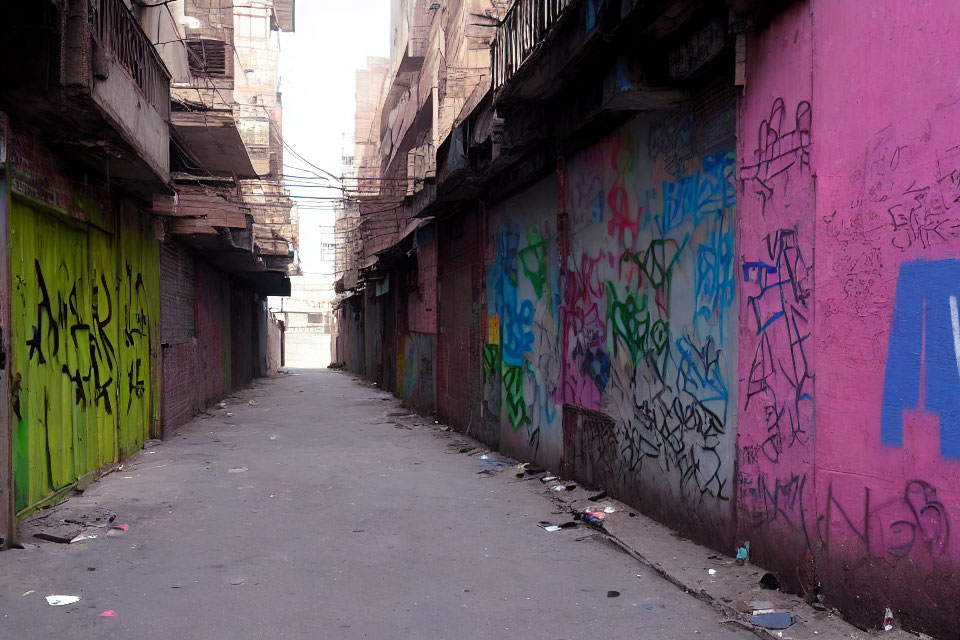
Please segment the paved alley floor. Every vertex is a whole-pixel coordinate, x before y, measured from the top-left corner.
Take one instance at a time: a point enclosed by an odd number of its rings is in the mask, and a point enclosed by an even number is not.
[[[262,381],[182,428],[172,439],[147,450],[58,509],[45,512],[52,519],[62,510],[110,513],[130,529],[69,545],[23,539],[39,546],[0,553],[0,639],[293,639],[358,638],[495,639],[729,639],[755,636],[722,620],[711,607],[681,591],[585,527],[548,532],[538,522],[569,520],[528,481],[518,480],[510,468],[494,475],[478,474],[485,464],[475,457],[457,454],[448,435],[432,427],[399,428],[389,414],[401,411],[393,397],[340,372],[304,370]],[[75,605],[49,606],[45,595],[80,595]]]

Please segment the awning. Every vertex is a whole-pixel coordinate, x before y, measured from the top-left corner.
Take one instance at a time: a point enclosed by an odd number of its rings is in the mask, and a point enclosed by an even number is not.
[[[176,138],[199,167],[214,176],[229,177],[235,175],[242,179],[254,179],[259,176],[254,169],[231,112],[204,110],[206,111],[175,111],[171,113],[171,122]]]
[[[295,0],[274,0],[274,8],[278,25],[283,32],[293,32],[295,29]]]

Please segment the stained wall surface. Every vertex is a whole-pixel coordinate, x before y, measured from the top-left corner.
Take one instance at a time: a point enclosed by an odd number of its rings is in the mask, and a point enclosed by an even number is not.
[[[737,279],[740,294],[739,413],[737,498],[739,538],[751,541],[751,558],[778,573],[792,589],[811,588],[815,582],[812,560],[817,528],[814,460],[816,437],[814,405],[816,310],[814,280],[814,220],[817,213],[814,171],[810,165],[813,151],[812,125],[815,111],[811,76],[813,32],[809,5],[797,2],[762,31],[750,34],[748,42],[748,75],[739,127],[739,225]],[[777,65],[767,64],[767,57],[777,50]]]
[[[566,203],[570,229],[564,293],[564,437],[565,469],[602,484],[613,493],[714,546],[728,544],[733,531],[732,500],[735,488],[737,341],[736,288],[734,282],[736,190],[733,96],[713,89],[677,111],[643,116],[567,161]]]
[[[509,454],[555,467],[559,465],[562,451],[561,342],[560,307],[562,302],[558,271],[557,214],[557,179],[553,174],[522,193],[503,202],[488,212],[485,246],[485,274],[486,312],[483,351],[483,419],[491,418],[498,429],[501,450]]]

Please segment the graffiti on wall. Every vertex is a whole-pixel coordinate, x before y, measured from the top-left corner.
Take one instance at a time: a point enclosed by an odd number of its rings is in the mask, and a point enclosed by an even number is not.
[[[433,366],[435,355],[435,335],[410,332],[401,335],[397,355],[397,382],[398,394],[407,405],[413,408],[430,409],[434,407]]]
[[[889,337],[882,404],[881,435],[884,444],[900,447],[903,443],[902,415],[905,409],[924,409],[939,416],[940,454],[952,458],[960,458],[960,314],[955,283],[960,282],[960,260],[949,259],[936,261],[914,261],[901,263]],[[919,405],[922,390],[924,403]]]
[[[487,339],[483,351],[484,377],[484,410],[501,418],[500,422],[510,428],[502,430],[501,443],[536,459],[540,451],[541,439],[548,431],[551,438],[560,438],[560,411],[558,405],[561,373],[558,340],[558,282],[556,274],[556,242],[549,217],[526,214],[509,210],[508,216],[495,230],[493,260],[487,264],[486,279],[488,304]]]
[[[112,303],[104,275],[89,288],[89,306],[85,297],[85,275],[75,275],[75,269],[64,259],[58,264],[53,278],[46,276],[39,260],[34,259],[33,278],[29,279],[22,273],[14,276],[14,288],[19,293],[23,288],[35,287],[36,297],[34,306],[31,310],[33,321],[24,345],[28,349],[27,360],[39,366],[45,365],[55,367],[61,361],[60,372],[68,381],[73,390],[74,405],[84,407],[89,403],[100,407],[108,414],[112,414],[111,389],[115,374],[116,351],[111,335]],[[15,402],[14,409],[18,418],[22,418],[19,403]],[[105,315],[101,316],[101,307],[105,307]],[[85,351],[89,358],[82,358]]]
[[[810,239],[813,201],[810,172],[812,104],[804,99],[790,104],[776,97],[757,129],[756,142],[747,148],[740,173],[742,192],[752,197],[744,202],[746,220],[761,223],[746,222],[742,243],[740,269],[743,297],[741,304],[740,356],[743,417],[740,422],[737,487],[742,528],[749,530],[774,524],[791,533],[803,548],[811,549],[814,500],[810,478],[813,442],[814,386],[812,327],[813,317],[813,259]]]
[[[882,501],[878,504],[871,503],[871,489],[864,487],[860,498],[845,506],[837,497],[833,486],[828,487],[825,509],[818,519],[819,540],[826,552],[839,547],[846,555],[860,558],[862,564],[874,559],[894,568],[902,563],[923,565],[929,570],[933,562],[946,553],[950,537],[950,517],[947,509],[939,497],[936,488],[924,481],[913,480],[906,483],[902,495]]]
[[[11,230],[14,246],[12,266],[13,299],[14,385],[12,405],[16,421],[14,467],[17,509],[23,508],[140,446],[150,426],[150,349],[156,305],[148,290],[148,282],[158,282],[131,264],[141,264],[140,243],[156,242],[137,235],[123,241],[94,229],[81,230],[62,223],[19,202],[12,207]],[[127,250],[137,254],[118,279],[114,265]]]
[[[563,423],[579,425],[578,439],[599,433],[594,451],[612,452],[614,461],[580,461],[605,475],[604,485],[636,498],[647,492],[673,504],[718,505],[730,500],[732,489],[734,360],[731,356],[736,290],[734,267],[735,155],[732,149],[732,130],[720,128],[704,146],[704,124],[693,121],[688,112],[681,110],[639,121],[568,161],[568,209],[571,220],[571,244],[564,290],[566,375],[562,392],[572,414]],[[581,418],[585,411],[610,416],[613,422]],[[708,145],[714,150],[701,153],[697,148]]]

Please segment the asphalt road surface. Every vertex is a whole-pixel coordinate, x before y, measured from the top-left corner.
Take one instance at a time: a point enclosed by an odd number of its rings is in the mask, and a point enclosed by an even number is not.
[[[99,537],[70,545],[41,542],[37,548],[0,552],[0,639],[195,639],[200,640],[364,638],[379,639],[727,639],[755,637],[743,630],[722,623],[718,614],[584,528],[547,532],[537,523],[562,519],[553,503],[507,469],[494,475],[477,474],[485,463],[452,449],[450,436],[432,427],[399,428],[388,414],[400,411],[388,395],[343,373],[302,369],[296,374],[264,380],[182,429],[175,437],[146,451],[45,518],[51,523],[67,514],[112,514],[130,529],[106,536],[104,527],[88,529]],[[68,606],[49,606],[45,595],[78,595],[82,600]]]

